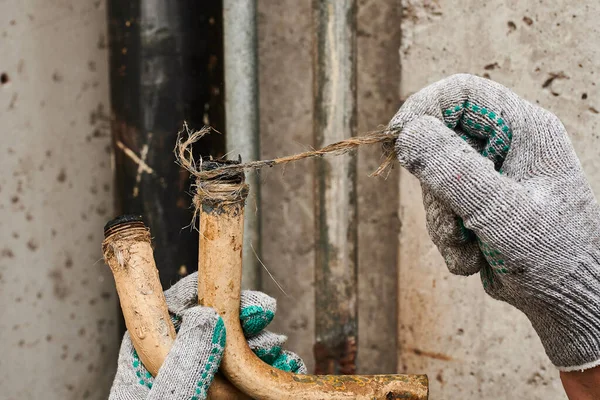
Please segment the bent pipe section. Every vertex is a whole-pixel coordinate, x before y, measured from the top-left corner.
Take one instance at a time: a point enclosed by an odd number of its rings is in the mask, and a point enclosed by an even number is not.
[[[226,327],[227,339],[220,370],[230,382],[243,392],[254,399],[275,400],[314,400],[318,399],[327,400],[357,399],[362,400],[387,399],[401,399],[424,400],[428,399],[428,380],[426,375],[376,375],[372,376],[346,375],[300,375],[279,370],[265,363],[256,356],[248,346],[239,320],[242,268],[242,253],[244,210],[244,197],[233,201],[223,202],[205,199],[198,205],[200,216],[198,293],[200,304],[215,308],[223,319]]]
[[[209,399],[245,399],[252,398],[270,400],[303,399],[361,399],[365,400],[382,399],[401,399],[426,400],[428,396],[428,383],[426,375],[326,376],[300,375],[281,371],[261,361],[248,347],[239,320],[241,274],[242,270],[241,256],[243,232],[243,203],[215,205],[201,205],[199,283],[198,290],[200,303],[215,308],[223,318],[227,331],[227,342],[220,370],[229,381],[217,376],[209,391]],[[175,331],[170,319],[154,260],[149,231],[140,219],[122,217],[108,223],[105,229],[105,239],[102,246],[105,260],[113,273],[127,327],[133,344],[143,363],[152,375],[156,376],[175,339]]]
[[[102,244],[104,259],[112,271],[125,321],[133,345],[146,369],[155,377],[172,346],[176,333],[170,317],[154,259],[149,230],[138,216],[122,216],[108,222],[103,230],[105,238]],[[209,389],[209,399],[220,400],[242,400],[250,399],[218,374]]]

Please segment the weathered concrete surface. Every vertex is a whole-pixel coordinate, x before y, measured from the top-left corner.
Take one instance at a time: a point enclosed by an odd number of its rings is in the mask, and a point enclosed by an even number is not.
[[[114,370],[118,345],[115,323],[117,304],[109,271],[100,260],[101,227],[112,212],[108,125],[105,121],[108,105],[104,1],[60,2],[3,0],[0,4],[0,74],[5,71],[10,82],[0,86],[0,124],[5,145],[0,151],[0,240],[0,301],[3,305],[0,335],[3,339],[0,379],[2,398],[105,399]],[[402,171],[400,221],[397,212],[398,188],[394,174],[387,181],[366,177],[378,165],[380,150],[373,148],[359,151],[358,177],[359,227],[359,373],[390,373],[397,363],[400,371],[430,374],[433,398],[490,399],[494,398],[565,399],[556,376],[527,320],[508,306],[486,298],[477,279],[450,276],[425,231],[418,184]],[[401,97],[454,72],[485,73],[557,113],[570,131],[596,193],[600,193],[600,162],[596,156],[599,95],[595,80],[600,57],[593,38],[599,5],[555,2],[541,5],[531,0],[519,2],[467,2],[405,0],[402,21],[398,1],[359,0],[358,13],[358,132],[384,125],[398,108],[400,24],[403,28]],[[289,348],[299,352],[312,368],[314,277],[313,163],[307,162],[263,172],[263,261],[289,295],[285,297],[264,271],[265,291],[279,298],[279,311],[272,329],[290,335]],[[262,158],[304,150],[312,144],[311,0],[258,3]],[[398,249],[396,235],[401,225],[398,336],[401,353],[396,361],[394,335],[396,306],[394,278]],[[551,73],[569,76],[541,88]]]
[[[278,298],[278,312],[271,329],[289,335],[288,347],[302,356],[312,371],[314,364],[312,350],[314,342],[314,264],[313,163],[309,161],[288,166],[284,169],[271,169],[261,172],[263,208],[263,262],[288,294],[284,296],[265,271],[262,278],[264,291]],[[263,158],[283,155],[305,150],[313,144],[312,119],[312,65],[311,0],[295,1],[288,0],[279,2],[258,2],[261,141],[261,154]],[[378,146],[360,151],[358,157],[358,189],[359,325],[358,373],[389,373],[395,371],[396,283],[394,279],[397,261],[397,179],[393,173],[387,181],[368,177],[379,165],[381,152]],[[399,71],[397,56],[399,41],[399,5],[392,1],[361,0],[358,4],[357,56],[358,132],[376,129],[393,115],[397,108]]]
[[[356,374],[356,367],[358,323],[357,241],[358,237],[356,168],[358,159],[354,153],[343,157],[329,157],[315,160],[315,233],[316,237],[315,282],[315,340],[314,352],[316,374]],[[356,134],[357,101],[356,96],[356,54],[357,0],[322,0],[313,2],[313,97],[314,109],[313,119],[314,145],[318,148],[343,140]]]
[[[310,371],[313,367],[312,346],[314,342],[314,237],[313,194],[313,162],[300,162],[282,169],[269,169],[261,172],[262,225],[262,261],[288,295],[283,294],[264,269],[262,278],[263,290],[278,299],[278,311],[271,330],[289,335],[288,348],[298,352],[306,361]],[[311,1],[286,0],[279,2],[258,2],[259,70],[261,157],[266,158],[298,152],[312,145],[312,81],[311,58],[312,41],[311,26]]]
[[[600,193],[600,162],[597,156],[600,140],[596,133],[599,121],[600,97],[596,84],[600,61],[599,46],[589,38],[597,34],[597,16],[600,11],[600,4],[589,2],[562,2],[467,0],[459,4],[448,0],[430,1],[404,0],[402,23],[403,41],[399,51],[402,67],[401,96],[405,98],[425,85],[457,72],[468,72],[490,77],[512,88],[519,94],[555,112],[565,124],[596,193]],[[520,398],[554,400],[565,399],[557,373],[547,359],[538,338],[525,317],[507,305],[493,300],[485,295],[478,277],[463,278],[450,275],[426,232],[419,185],[409,174],[401,171],[400,214],[402,229],[400,236],[399,363],[401,371],[424,372],[430,374],[431,398],[492,399]],[[560,76],[544,88],[544,83],[555,74]]]
[[[396,322],[397,300],[396,282],[393,278],[396,274],[398,249],[396,240],[400,227],[397,213],[398,195],[398,168],[394,169],[387,179],[368,177],[382,162],[380,146],[372,146],[358,151],[358,245],[359,315],[358,369],[360,373],[384,374],[396,371],[396,358],[392,356],[396,348]],[[357,60],[358,133],[376,129],[385,124],[397,110],[399,94],[397,90],[390,90],[398,85],[400,70],[397,60],[397,50],[400,43],[400,4],[396,1],[360,0],[358,4]]]
[[[116,324],[117,300],[110,272],[101,259],[102,226],[112,213],[112,189],[109,148],[107,57],[105,47],[105,10],[103,1],[84,1],[6,0],[0,3],[0,74],[5,74],[0,85],[0,123],[3,146],[0,150],[0,274],[0,336],[2,340],[0,366],[1,399],[105,399],[114,374],[119,341]]]

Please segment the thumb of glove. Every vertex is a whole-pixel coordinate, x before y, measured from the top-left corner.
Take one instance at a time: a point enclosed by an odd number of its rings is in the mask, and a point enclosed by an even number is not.
[[[422,116],[406,124],[400,133],[395,146],[399,163],[418,179],[423,187],[430,191],[434,196],[453,210],[455,214],[462,218],[466,227],[472,230],[483,239],[490,235],[495,236],[493,231],[510,215],[507,210],[514,209],[511,205],[528,202],[525,190],[520,184],[502,175],[495,170],[493,162],[480,154],[453,131],[445,126],[439,119],[429,116]]]
[[[208,390],[221,361],[225,346],[226,336],[225,326],[220,316],[212,308],[196,306],[182,312],[182,323],[174,343],[158,373],[151,391],[148,400],[169,399],[183,399],[202,400],[207,398]]]

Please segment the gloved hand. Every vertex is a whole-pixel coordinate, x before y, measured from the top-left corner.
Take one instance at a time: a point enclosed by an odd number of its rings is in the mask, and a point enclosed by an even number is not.
[[[539,336],[551,361],[562,371],[580,370],[600,365],[600,209],[562,124],[555,115],[520,98],[499,83],[469,75],[455,75],[423,89],[409,98],[391,120],[389,128],[400,132],[395,148],[400,163],[419,179],[422,187],[429,234],[443,256],[450,271],[455,274],[468,275],[479,272],[485,291],[493,297],[511,304],[526,314]]]
[[[124,336],[119,355],[117,371],[110,394],[110,400],[169,399],[201,400],[206,398],[208,389],[219,366],[222,357],[226,339],[226,331],[221,317],[211,308],[198,306],[197,283],[197,272],[181,280],[165,292],[167,304],[178,333],[174,344],[155,378],[145,369],[133,347],[128,332]],[[278,369],[298,373],[307,373],[303,361],[295,354],[281,349],[287,337],[262,330],[272,321],[276,308],[276,300],[263,293],[252,291],[243,291],[241,295],[241,304],[240,319],[250,347],[259,358]]]

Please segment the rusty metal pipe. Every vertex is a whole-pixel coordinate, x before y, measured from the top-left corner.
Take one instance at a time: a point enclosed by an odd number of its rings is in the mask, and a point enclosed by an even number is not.
[[[360,400],[389,399],[403,399],[424,400],[428,398],[428,381],[426,375],[388,375],[366,376],[300,375],[282,371],[263,362],[249,348],[243,333],[239,318],[242,271],[242,254],[244,215],[244,202],[248,191],[243,174],[236,173],[228,176],[219,176],[216,180],[197,182],[205,196],[197,199],[196,205],[200,214],[198,294],[200,304],[215,308],[223,318],[226,327],[227,341],[220,369],[227,379],[243,392],[254,399],[277,400],[356,399]],[[207,193],[216,194],[212,198]]]
[[[107,223],[104,229],[104,240],[102,246],[105,261],[109,266],[113,274],[125,321],[132,343],[145,367],[155,377],[172,346],[176,333],[171,321],[154,259],[149,230],[139,216],[121,216]],[[249,399],[223,378],[217,375],[209,390],[209,399],[222,400]]]
[[[132,342],[143,364],[150,373],[155,377],[170,349],[176,334],[174,327],[171,321],[154,259],[149,230],[139,217],[125,216],[109,222],[104,229],[105,238],[102,245],[104,259],[111,269],[115,282],[127,328]]]
[[[99,108],[94,118],[101,124],[111,123],[114,152],[115,189],[118,211],[123,214],[141,214],[153,231],[154,255],[164,288],[195,270],[197,262],[197,233],[183,228],[191,219],[187,189],[188,174],[173,162],[173,146],[176,134],[185,120],[192,126],[200,126],[207,123],[221,132],[225,127],[223,81],[222,0],[127,0],[107,0],[108,31],[111,108],[109,113]],[[224,135],[206,135],[197,145],[202,155],[220,156],[226,152]]]

